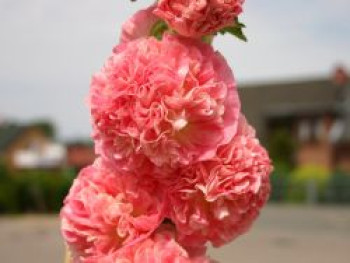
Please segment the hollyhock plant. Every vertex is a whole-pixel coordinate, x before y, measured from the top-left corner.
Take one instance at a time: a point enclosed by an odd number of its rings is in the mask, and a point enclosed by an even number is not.
[[[244,0],[157,0],[147,9],[139,11],[123,24],[119,45],[115,47],[102,69],[93,76],[88,101],[91,113],[95,151],[98,156],[95,163],[83,169],[73,183],[60,214],[62,234],[68,249],[67,263],[207,263],[214,262],[205,256],[208,241],[217,247],[226,244],[247,231],[268,199],[270,191],[269,177],[272,167],[268,154],[260,144],[253,129],[240,112],[241,106],[233,74],[225,59],[209,44],[216,33],[229,33],[243,40],[247,40],[243,32],[245,25],[238,20]]]
[[[97,160],[94,165],[88,167],[82,170],[72,187],[64,202],[64,206],[61,211],[62,228],[62,233],[71,253],[73,258],[73,262],[96,262],[95,257],[104,256],[113,253],[122,247],[136,243],[150,236],[159,225],[163,219],[163,206],[161,194],[159,190],[155,191],[157,185],[149,180],[145,181],[133,175],[116,173],[115,171],[111,171],[102,161]]]
[[[179,174],[169,193],[169,216],[176,225],[180,242],[189,245],[203,244],[207,241],[211,241],[214,246],[222,246],[247,231],[258,215],[260,210],[268,199],[270,189],[269,178],[272,168],[270,160],[266,151],[259,143],[255,136],[255,132],[242,115],[239,122],[238,132],[229,144],[220,147],[217,152],[216,157],[211,160],[180,169]]]
[[[96,262],[103,263],[109,263],[113,262],[120,263],[167,263],[208,263],[213,262],[203,255],[195,256],[191,256],[181,245],[176,242],[175,237],[175,232],[170,230],[165,229],[161,227],[160,229],[155,232],[155,234],[143,241],[131,246],[122,249],[113,254],[98,259]]]
[[[146,9],[142,10],[139,11],[135,14],[128,20],[122,25],[122,30],[120,39],[120,43],[125,43],[142,37],[146,37],[151,35],[152,29],[155,25],[160,19],[155,15],[152,13],[155,7],[154,5]]]
[[[206,35],[212,34],[224,28],[233,24],[235,20],[242,11],[242,6],[245,0],[159,0],[156,9],[154,10],[154,14],[163,19],[168,23],[171,28],[175,29],[175,31],[184,36],[197,38]]]
[[[210,159],[214,156],[218,147],[231,141],[236,132],[240,108],[240,104],[236,88],[236,84],[231,71],[224,58],[209,45],[198,41],[165,34],[161,42],[154,38],[143,38],[117,46],[101,71],[93,76],[89,99],[94,130],[93,136],[95,140],[97,153],[117,164],[124,169],[134,169],[133,164],[147,163],[147,159],[158,167],[166,166],[172,168]]]

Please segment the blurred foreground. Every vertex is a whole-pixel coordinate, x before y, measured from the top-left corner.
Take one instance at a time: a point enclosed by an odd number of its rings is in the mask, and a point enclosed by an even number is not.
[[[230,245],[222,248],[208,251],[211,256],[222,263],[229,263],[233,262],[248,263],[260,261],[266,263],[291,263],[296,261],[310,263],[348,262],[350,255],[350,207],[279,206],[270,205],[263,212],[260,218],[249,233]],[[63,259],[64,249],[59,232],[59,219],[55,216],[21,216],[17,217],[0,217],[0,248],[1,262],[12,263],[24,262],[29,263],[61,263]]]

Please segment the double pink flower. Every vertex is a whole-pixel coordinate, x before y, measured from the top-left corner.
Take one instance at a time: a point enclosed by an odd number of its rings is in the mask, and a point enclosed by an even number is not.
[[[162,221],[164,217],[164,198],[159,190],[157,183],[135,176],[135,174],[121,173],[113,170],[101,160],[96,160],[95,164],[82,170],[77,178],[74,182],[69,194],[65,199],[64,206],[61,212],[62,222],[62,230],[63,236],[70,248],[74,262],[101,262],[97,259],[116,253],[122,247],[129,246],[147,238],[155,231]]]
[[[91,87],[90,102],[94,131],[94,138],[97,143],[97,152],[126,169],[131,168],[129,159],[138,164],[146,162],[145,157],[158,168],[173,168],[212,158],[215,154],[218,147],[228,143],[236,132],[240,108],[240,104],[233,75],[224,58],[210,46],[197,40],[191,40],[166,34],[161,41],[151,38],[143,38],[122,44],[115,48],[114,52],[100,72],[94,75]]]
[[[159,0],[156,8],[153,13],[165,20],[175,31],[184,36],[197,38],[205,35],[212,34],[227,26],[233,25],[234,21],[242,11],[242,6],[245,0]]]
[[[244,0],[159,0],[157,3],[146,9],[138,12],[129,20],[123,25],[121,40],[123,42],[129,41],[139,37],[148,36],[157,22],[164,20],[170,28],[174,30],[180,35],[192,38],[199,38],[204,36],[213,34],[228,26],[234,25],[236,18],[242,13],[243,9]]]

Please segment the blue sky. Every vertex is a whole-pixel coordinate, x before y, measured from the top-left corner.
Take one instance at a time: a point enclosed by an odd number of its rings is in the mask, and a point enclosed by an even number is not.
[[[0,0],[0,118],[14,118],[21,121],[27,121],[40,118],[48,118],[53,120],[59,129],[59,135],[64,138],[85,137],[90,133],[89,111],[84,102],[89,89],[89,84],[92,73],[99,69],[118,40],[120,24],[139,8],[149,5],[150,0],[139,0],[135,5],[126,0],[65,0],[58,1],[36,0]],[[334,66],[340,63],[350,70],[350,2],[346,0],[301,0],[287,1],[265,0],[246,0],[245,13],[242,17],[247,26],[246,33],[249,39],[247,44],[226,36],[217,38],[214,44],[226,57],[240,83],[246,82],[273,81],[287,79],[321,76],[328,77]]]

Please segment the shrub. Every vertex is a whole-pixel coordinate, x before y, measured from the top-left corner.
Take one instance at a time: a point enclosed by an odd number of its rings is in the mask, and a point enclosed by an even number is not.
[[[321,202],[325,201],[327,183],[328,183],[330,177],[330,173],[324,167],[312,165],[308,165],[297,168],[291,174],[289,187],[287,195],[290,202],[306,202],[304,201],[313,202]]]
[[[269,138],[267,148],[269,152],[270,156],[274,162],[275,163],[282,163],[286,165],[291,164],[292,164],[295,151],[296,147],[296,143],[293,139],[293,137],[290,132],[287,128],[277,128],[272,131],[272,132]]]
[[[17,186],[13,182],[9,176],[9,173],[4,164],[0,160],[0,214],[7,213],[15,213],[19,211],[17,195]]]
[[[327,192],[326,195],[327,199],[326,201],[330,203],[345,204],[349,204],[350,202],[350,174],[344,172],[338,171],[336,171],[331,177],[328,184],[327,188]]]
[[[65,176],[62,172],[46,171],[25,171],[27,172],[22,172],[15,177],[16,184],[18,185],[18,191],[20,210],[27,212],[58,212],[62,204],[63,200],[68,191],[72,181],[72,178]]]
[[[0,214],[7,213],[15,213],[19,212],[18,198],[17,191],[17,185],[12,182],[11,180],[1,179],[0,182]]]
[[[41,170],[35,171],[19,171],[10,174],[9,172],[0,167],[1,176],[0,177],[0,213],[10,213],[33,212],[58,212],[62,206],[63,200],[67,193],[74,177],[71,173],[64,171],[45,171]]]
[[[270,177],[272,190],[271,192],[270,199],[271,202],[280,202],[285,200],[286,198],[286,194],[289,182],[290,168],[288,164],[283,163],[279,162],[281,163],[275,163],[274,166],[274,170]]]

